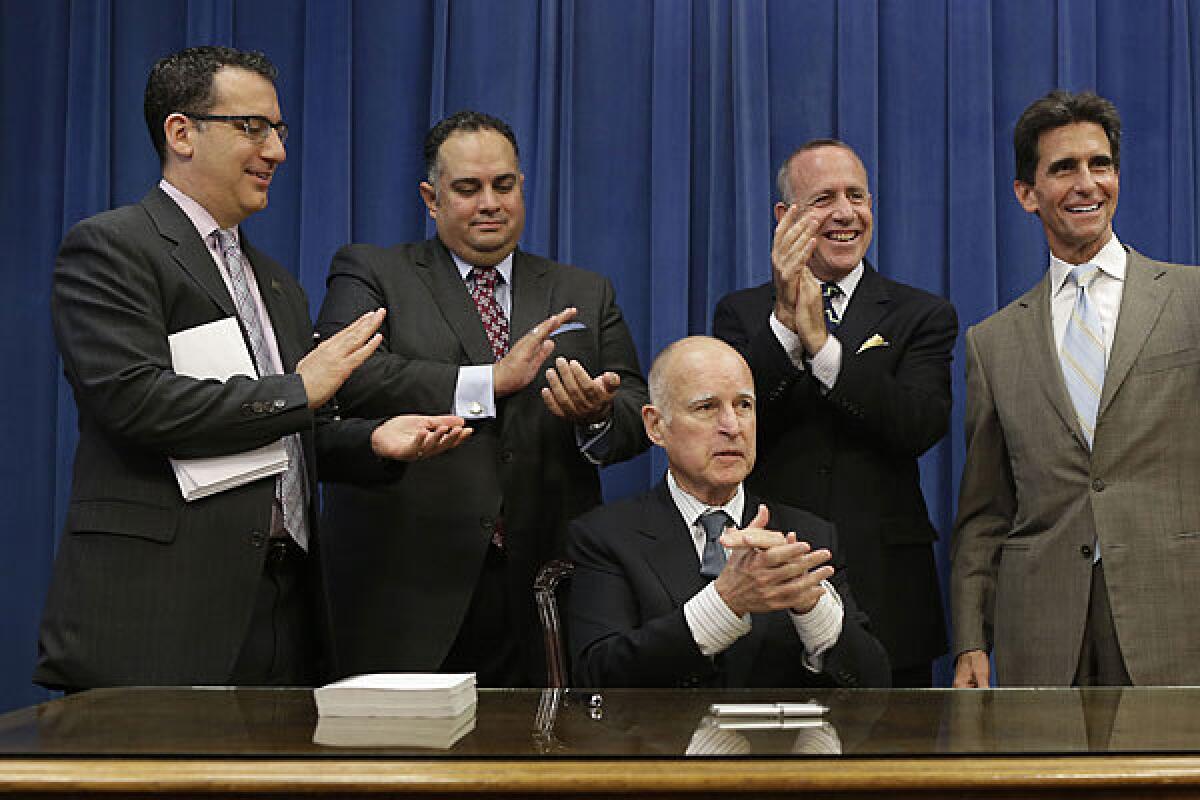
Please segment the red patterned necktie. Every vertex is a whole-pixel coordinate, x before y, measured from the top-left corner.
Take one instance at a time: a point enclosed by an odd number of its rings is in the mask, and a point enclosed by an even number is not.
[[[500,276],[496,267],[473,267],[469,274],[468,282],[469,290],[478,310],[488,339],[497,361],[503,357],[509,350],[509,322],[495,295],[495,289]]]

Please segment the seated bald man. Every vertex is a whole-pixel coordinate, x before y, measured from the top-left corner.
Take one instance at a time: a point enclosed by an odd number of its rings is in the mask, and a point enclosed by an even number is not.
[[[884,649],[869,631],[866,617],[855,605],[831,524],[811,514],[747,495],[741,484],[755,462],[755,401],[753,376],[736,350],[711,337],[688,337],[667,347],[657,358],[649,374],[650,403],[641,410],[649,440],[666,451],[669,467],[664,481],[645,494],[593,510],[571,523],[567,553],[576,565],[568,613],[573,685],[598,687],[808,687],[878,687],[890,684],[890,666]]]

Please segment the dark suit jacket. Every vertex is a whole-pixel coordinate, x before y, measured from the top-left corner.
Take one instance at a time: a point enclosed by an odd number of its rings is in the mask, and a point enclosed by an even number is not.
[[[946,637],[939,584],[931,543],[937,538],[920,489],[917,459],[946,434],[951,406],[951,354],[958,328],[954,307],[944,299],[884,278],[867,265],[842,319],[837,336],[843,351],[842,366],[834,388],[825,395],[810,372],[797,370],[767,324],[776,299],[771,283],[733,293],[719,302],[712,332],[738,349],[752,367],[758,396],[758,464],[746,484],[762,496],[812,512],[836,524],[859,600],[896,669],[926,663],[946,651]],[[877,333],[888,343],[858,352]]]
[[[571,523],[568,556],[576,565],[571,581],[567,629],[572,658],[572,685],[599,687],[717,687],[890,686],[889,664],[884,649],[867,629],[867,620],[854,601],[833,526],[809,513],[776,504],[769,505],[771,528],[795,532],[814,547],[831,549],[835,574],[831,581],[844,602],[843,630],[837,644],[824,654],[823,672],[814,674],[803,665],[804,648],[786,611],[752,615],[753,630],[714,659],[701,654],[684,617],[683,605],[705,586],[690,533],[663,480],[653,491],[596,509]],[[748,495],[741,526],[752,520],[761,501]]]
[[[473,422],[474,434],[464,445],[440,457],[412,465],[400,481],[376,488],[339,485],[326,487],[327,560],[338,671],[438,669],[455,639],[471,598],[497,517],[503,516],[511,599],[518,634],[533,627],[532,581],[539,564],[561,554],[567,521],[600,502],[598,469],[580,454],[573,425],[550,414],[539,395],[545,378],[540,373],[530,386],[498,402],[496,419]],[[345,326],[366,310],[387,307],[383,345],[346,383],[338,396],[344,411],[371,416],[413,411],[444,414],[451,410],[460,365],[491,364],[494,358],[476,308],[446,248],[436,239],[386,248],[352,244],[335,255],[318,327],[322,335]],[[579,360],[593,376],[609,369],[621,375],[606,463],[627,459],[648,447],[639,413],[648,397],[635,350],[609,281],[600,275],[517,251],[513,268],[511,338],[513,342],[552,313],[575,305],[582,328],[555,335],[555,354]],[[529,675],[545,671],[537,642],[526,650]]]
[[[140,202],[79,222],[64,238],[55,269],[52,303],[55,333],[79,412],[79,432],[70,502],[41,627],[35,680],[46,685],[85,687],[130,684],[218,684],[227,682],[245,636],[261,574],[276,479],[265,479],[188,504],[183,500],[167,458],[211,456],[243,451],[300,431],[311,485],[315,488],[314,421],[300,377],[294,374],[252,380],[236,376],[224,384],[178,376],[172,371],[168,335],[237,314],[216,265],[188,217],[157,187]],[[243,241],[272,322],[285,368],[292,368],[312,342],[303,289],[279,265]],[[353,459],[369,452],[369,435],[375,424],[361,421],[325,425],[322,420],[317,437],[324,466],[362,476]]]
[[[994,650],[997,682],[1003,685],[1069,685],[1075,675],[1088,612],[1095,540],[1099,539],[1113,621],[1127,670],[1134,684],[1200,684],[1200,433],[1196,408],[1200,398],[1200,268],[1156,262],[1130,249],[1122,299],[1099,406],[1093,444],[1089,450],[1063,379],[1052,330],[1049,273],[1029,292],[967,331],[967,446],[952,553],[951,592],[956,652],[972,649]]]

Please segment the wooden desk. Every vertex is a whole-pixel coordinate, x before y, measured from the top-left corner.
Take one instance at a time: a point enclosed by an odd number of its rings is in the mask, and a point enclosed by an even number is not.
[[[426,797],[485,796],[758,796],[804,793],[832,797],[1200,797],[1200,688],[1118,690],[848,691],[808,692],[606,691],[593,703],[591,692],[481,691],[474,727],[447,750],[387,745],[411,736],[404,724],[375,726],[375,746],[337,746],[314,743],[331,735],[328,727],[320,731],[310,692],[299,690],[153,689],[97,690],[0,716],[0,793],[171,797],[419,794]],[[732,730],[716,727],[707,711],[711,702],[761,702],[814,698],[832,708],[821,726],[799,729]]]

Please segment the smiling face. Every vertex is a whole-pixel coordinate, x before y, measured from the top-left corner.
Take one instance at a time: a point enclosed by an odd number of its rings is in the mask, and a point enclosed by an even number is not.
[[[816,221],[817,246],[810,261],[813,274],[821,281],[837,281],[844,277],[861,262],[870,244],[873,228],[872,198],[869,192],[865,169],[856,155],[845,146],[825,145],[800,152],[791,159],[787,169],[792,201],[808,216]],[[775,207],[777,221],[786,212],[787,206],[781,202]]]
[[[469,264],[483,267],[496,265],[515,249],[524,225],[523,179],[512,144],[500,133],[486,128],[476,131],[460,131],[449,136],[438,150],[437,187],[422,181],[420,190],[430,215],[436,222],[439,238],[453,252]]]
[[[222,228],[231,228],[267,206],[269,187],[275,170],[286,158],[286,151],[276,132],[271,131],[263,142],[256,142],[237,125],[216,121],[194,121],[179,113],[172,113],[165,122],[168,157],[164,165],[164,177],[207,209]],[[281,116],[276,92],[271,82],[259,74],[235,67],[222,67],[213,77],[215,103],[207,113],[218,115],[260,115],[273,122],[280,122]]]
[[[680,487],[706,504],[717,506],[728,502],[755,463],[755,402],[753,377],[742,356],[722,342],[705,337],[696,337],[673,344],[674,351],[662,355],[670,360],[660,366],[665,398],[658,398],[660,405],[648,405],[643,408],[643,419],[649,439],[666,450],[671,472]]]
[[[1040,216],[1051,252],[1060,259],[1072,264],[1087,263],[1112,237],[1112,219],[1119,195],[1119,173],[1114,163],[1109,139],[1100,125],[1090,122],[1078,122],[1044,131],[1038,138],[1038,158],[1033,185],[1018,180],[1014,182],[1014,191],[1024,209]]]

